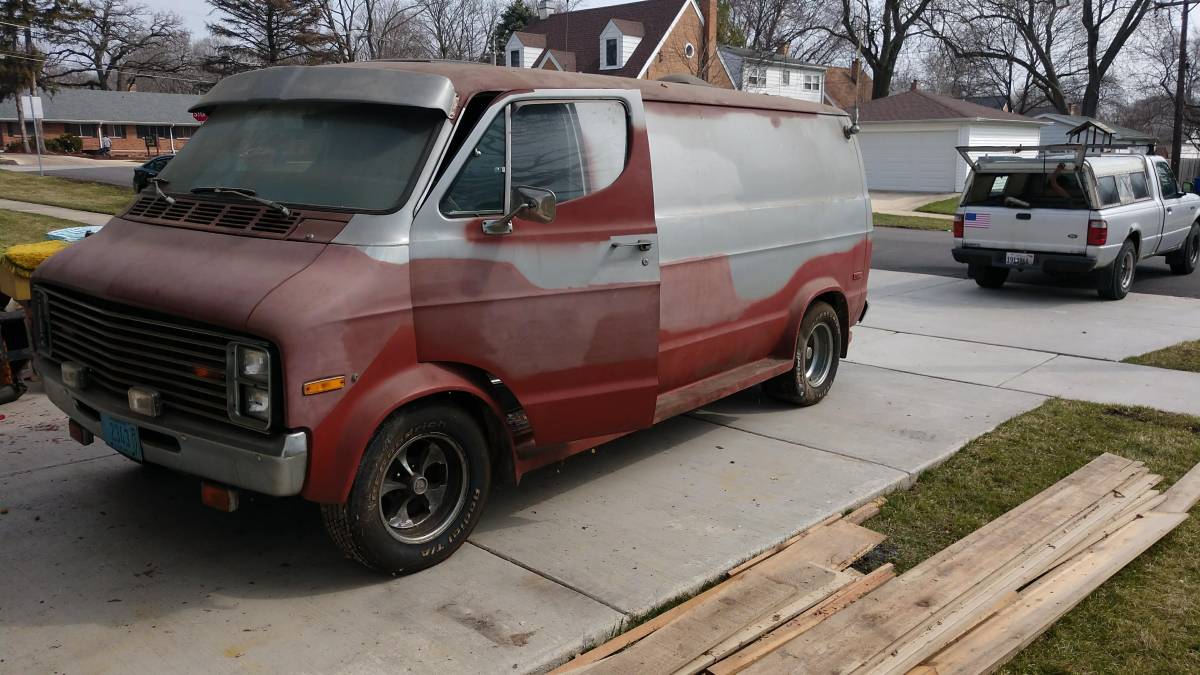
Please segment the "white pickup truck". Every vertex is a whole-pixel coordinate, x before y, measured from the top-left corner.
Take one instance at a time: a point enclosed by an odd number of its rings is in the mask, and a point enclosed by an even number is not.
[[[1200,196],[1191,193],[1192,187],[1187,181],[1180,186],[1164,158],[1141,154],[1093,153],[1083,144],[1011,148],[966,146],[957,149],[972,168],[954,219],[954,260],[968,264],[968,273],[983,288],[1002,287],[1011,269],[1039,269],[1051,275],[1094,274],[1101,298],[1122,299],[1130,290],[1138,260],[1163,255],[1175,274],[1189,274],[1196,268],[1200,250]]]

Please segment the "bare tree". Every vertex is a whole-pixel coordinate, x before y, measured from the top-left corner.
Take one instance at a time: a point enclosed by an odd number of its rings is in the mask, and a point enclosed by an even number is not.
[[[420,6],[407,0],[368,0],[368,23],[363,31],[363,47],[367,59],[413,57],[421,55],[424,50],[419,29]]]
[[[1082,20],[1087,46],[1087,82],[1081,103],[1082,115],[1095,116],[1099,109],[1103,89],[1111,84],[1111,71],[1117,58],[1148,12],[1154,5],[1152,0],[1082,0]]]
[[[166,74],[184,70],[186,66],[177,50],[186,45],[186,35],[180,18],[172,13],[152,12],[145,6],[123,0],[87,0],[82,4],[86,12],[78,20],[59,24],[47,34],[50,45],[48,56],[59,64],[55,77],[69,79],[75,75],[87,75],[86,84],[97,89],[123,89],[128,81],[127,71],[153,71]]]
[[[911,39],[925,33],[927,14],[933,5],[933,0],[841,0],[841,10],[836,22],[828,24],[825,28],[830,34],[850,44],[861,53],[863,59],[871,69],[873,82],[872,98],[880,98],[889,95],[893,78],[904,54],[906,45]]]
[[[500,8],[496,0],[419,0],[420,20],[428,41],[429,56],[440,59],[479,60],[488,49],[488,36],[492,34],[500,13]]]
[[[810,2],[800,2],[796,0],[729,0],[730,23],[746,38],[746,46],[765,55],[776,52],[781,45],[786,45],[789,54],[803,60],[822,63],[827,62],[844,46],[838,37],[825,28],[840,21],[838,6],[830,1]]]

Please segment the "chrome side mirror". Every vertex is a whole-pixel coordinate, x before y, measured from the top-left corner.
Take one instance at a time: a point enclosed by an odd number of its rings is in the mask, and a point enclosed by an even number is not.
[[[519,216],[525,219],[540,223],[550,223],[556,218],[556,195],[549,189],[527,186],[518,186],[513,189],[512,202],[512,207],[509,212],[494,220],[487,220],[482,223],[483,233],[489,235],[504,235],[513,233],[513,219]]]

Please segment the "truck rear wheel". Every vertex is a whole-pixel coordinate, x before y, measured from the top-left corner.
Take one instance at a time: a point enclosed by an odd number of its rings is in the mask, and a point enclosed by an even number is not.
[[[436,402],[400,410],[386,420],[369,443],[346,503],[321,505],[326,530],[345,555],[371,569],[393,575],[413,573],[446,559],[466,541],[479,519],[490,492],[491,465],[485,439],[474,419],[457,407]]]
[[[1167,261],[1173,273],[1179,275],[1189,275],[1195,270],[1200,259],[1200,224],[1193,224],[1184,244],[1179,250],[1167,255]]]
[[[995,267],[990,265],[976,264],[972,264],[968,266],[968,275],[972,277],[980,287],[992,289],[999,288],[1003,286],[1007,279],[1009,274],[1009,269],[1001,267]]]
[[[831,389],[838,369],[842,342],[842,327],[837,312],[826,302],[815,302],[809,308],[801,322],[797,343],[793,369],[764,383],[764,391],[773,397],[801,406],[811,406],[823,399]]]
[[[1101,298],[1112,300],[1119,300],[1125,298],[1132,285],[1136,269],[1137,255],[1136,247],[1132,241],[1126,240],[1113,263],[1101,271],[1097,290]]]

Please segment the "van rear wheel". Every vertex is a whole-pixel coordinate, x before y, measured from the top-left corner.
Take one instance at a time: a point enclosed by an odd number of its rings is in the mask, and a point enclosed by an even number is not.
[[[1009,275],[1009,269],[1006,268],[980,264],[973,264],[968,266],[968,276],[972,277],[980,287],[993,289],[1002,287],[1006,281]]]
[[[773,397],[801,406],[811,406],[821,401],[830,391],[837,373],[842,343],[842,327],[836,311],[826,302],[815,302],[810,307],[801,321],[793,369],[764,383],[764,391]]]
[[[1132,241],[1126,240],[1113,263],[1101,270],[1097,289],[1101,299],[1118,300],[1126,297],[1132,285],[1136,269],[1137,255],[1136,247]]]
[[[1184,244],[1179,250],[1167,255],[1167,261],[1173,273],[1179,275],[1188,275],[1194,271],[1200,261],[1200,224],[1193,224]]]
[[[447,558],[464,543],[479,520],[490,491],[491,467],[486,442],[476,422],[458,407],[439,403],[419,405],[398,411],[385,421],[368,445],[346,503],[321,505],[326,530],[345,555],[374,570],[390,574],[406,574],[427,568]]]

